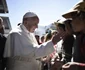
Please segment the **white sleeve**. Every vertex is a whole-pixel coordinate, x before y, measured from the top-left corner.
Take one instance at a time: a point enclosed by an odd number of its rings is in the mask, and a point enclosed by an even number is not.
[[[10,36],[8,37],[7,38],[5,49],[4,53],[4,57],[18,56],[26,56],[31,57],[32,56],[36,58],[40,58],[48,55],[52,53],[53,51],[54,53],[54,49],[52,41],[49,41],[44,43],[40,45],[36,45],[36,46],[31,42],[33,41],[29,41],[31,40],[25,36],[22,35],[18,33],[13,33],[10,39]]]
[[[48,55],[52,53],[53,51],[54,53],[54,47],[52,46],[54,46],[52,42],[53,41],[49,41],[44,43],[38,46],[40,47],[35,50],[35,54],[36,58],[40,58]]]

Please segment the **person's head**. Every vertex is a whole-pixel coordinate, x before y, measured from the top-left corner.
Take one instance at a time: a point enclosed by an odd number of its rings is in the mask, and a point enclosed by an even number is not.
[[[72,25],[72,29],[73,27],[74,32],[85,32],[85,12],[79,11],[81,12],[79,12],[75,15],[74,15],[72,19],[72,24],[71,22]]]
[[[51,34],[52,32],[52,35],[56,35],[57,34],[57,30],[52,30]]]
[[[64,21],[63,20],[63,24],[65,24],[65,30],[67,34],[72,34],[73,32],[72,25],[71,24],[72,20],[68,19]]]
[[[57,31],[63,33],[61,32],[65,31],[65,25],[60,23],[57,23],[56,25]]]
[[[4,34],[4,29],[3,24],[3,20],[0,16],[0,33]]]
[[[44,42],[45,41],[46,42],[50,40],[51,40],[52,36],[52,34],[50,33],[46,33],[45,38]]]
[[[26,28],[28,31],[33,33],[34,32],[36,28],[38,28],[39,19],[37,15],[35,13],[31,12],[27,12],[23,17],[23,23]]]
[[[74,6],[72,10],[69,12],[63,15],[64,18],[71,18],[72,20],[72,24],[71,22],[74,33],[75,32],[85,32],[85,1],[81,1],[83,2],[80,2]]]

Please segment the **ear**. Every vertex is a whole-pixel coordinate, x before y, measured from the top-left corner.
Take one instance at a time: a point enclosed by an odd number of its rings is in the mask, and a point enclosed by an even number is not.
[[[25,24],[23,25],[27,25],[27,21],[25,19],[23,23]]]

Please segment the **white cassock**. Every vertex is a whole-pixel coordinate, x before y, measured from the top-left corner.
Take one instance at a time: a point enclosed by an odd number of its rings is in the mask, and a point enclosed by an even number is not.
[[[39,60],[37,60],[35,59],[41,58],[52,53],[53,52],[54,52],[53,44],[52,41],[49,41],[40,45],[38,45],[36,40],[33,34],[27,31],[27,30],[23,24],[22,24],[17,28],[15,29],[10,32],[7,38],[6,44],[4,52],[4,57],[8,57],[7,68],[7,70],[41,70],[40,67],[41,69],[40,65],[41,67]]]

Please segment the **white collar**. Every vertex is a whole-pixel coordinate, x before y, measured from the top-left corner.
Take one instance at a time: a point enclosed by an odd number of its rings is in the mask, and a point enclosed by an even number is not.
[[[30,33],[27,29],[22,23],[21,26],[21,27],[26,33],[30,34]]]

